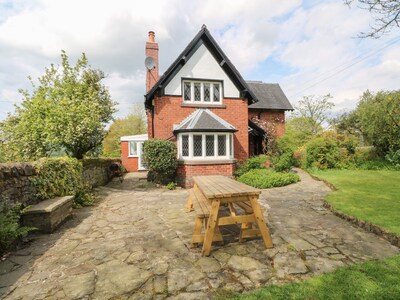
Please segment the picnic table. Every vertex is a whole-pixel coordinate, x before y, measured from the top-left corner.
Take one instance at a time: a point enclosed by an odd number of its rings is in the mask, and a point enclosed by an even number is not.
[[[266,248],[273,248],[273,243],[260,206],[258,200],[261,190],[252,187],[223,176],[193,176],[194,186],[189,192],[188,207],[189,211],[193,206],[196,211],[195,229],[192,239],[192,244],[196,244],[203,243],[202,254],[208,256],[211,251],[211,245],[213,241],[223,241],[219,230],[219,226],[237,224],[241,224],[241,231],[239,241],[249,238],[261,236]],[[221,206],[228,207],[230,212],[227,216],[222,215],[220,210]]]

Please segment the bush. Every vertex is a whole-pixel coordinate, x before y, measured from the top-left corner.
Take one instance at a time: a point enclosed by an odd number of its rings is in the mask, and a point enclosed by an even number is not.
[[[177,186],[178,185],[174,182],[171,182],[167,184],[166,187],[168,190],[175,190]]]
[[[283,186],[300,181],[300,177],[296,174],[292,173],[282,173],[276,172],[270,169],[259,169],[257,170],[252,170],[244,174],[238,178],[238,181],[254,187],[263,189]]]
[[[93,204],[93,197],[90,192],[91,188],[90,186],[84,183],[82,176],[83,166],[76,158],[60,157],[62,158],[42,158],[35,162],[34,165],[37,175],[31,180],[37,190],[37,198],[43,200],[61,196],[74,195],[74,206],[79,207]]]
[[[265,164],[268,158],[268,157],[264,155],[259,155],[261,156],[257,156],[251,157],[243,163],[239,163],[237,168],[235,172],[235,176],[240,176],[250,171],[250,170],[259,169],[266,169]]]
[[[144,160],[147,166],[148,170],[148,180],[151,181],[162,184],[165,184],[169,182],[174,181],[177,168],[178,164],[176,156],[176,146],[172,142],[164,140],[158,139],[150,139],[152,140],[145,141],[143,146],[144,154]]]
[[[20,227],[20,217],[21,211],[20,206],[17,206],[12,209],[0,212],[0,255],[1,255],[10,249],[15,240],[24,234],[34,229],[33,228],[27,227]]]
[[[335,135],[329,132],[325,132],[324,134],[309,141],[306,146],[307,150],[306,151],[306,163],[307,167],[315,167],[319,169],[323,169],[334,168],[339,166],[340,158],[340,150],[339,143]]]
[[[273,166],[275,171],[280,172],[285,172],[289,171],[294,164],[295,164],[294,155],[293,151],[289,149],[281,155],[278,158],[276,162]]]
[[[393,165],[397,167],[400,167],[400,149],[396,151],[392,150],[391,150],[386,154],[385,159]]]

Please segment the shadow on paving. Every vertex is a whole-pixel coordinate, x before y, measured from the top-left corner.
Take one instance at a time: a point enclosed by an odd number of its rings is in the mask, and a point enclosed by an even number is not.
[[[201,247],[192,248],[190,244],[194,226],[195,212],[186,213],[187,190],[170,191],[162,188],[154,188],[136,174],[128,174],[122,184],[115,180],[107,186],[96,189],[101,199],[96,206],[76,211],[76,216],[62,227],[58,233],[38,236],[28,247],[20,250],[20,257],[15,253],[2,263],[3,267],[14,263],[15,257],[19,259],[19,269],[10,269],[0,279],[14,278],[1,290],[7,299],[210,299],[215,291],[241,292],[274,283],[282,283],[303,280],[315,275],[331,271],[339,267],[368,260],[399,254],[399,249],[376,236],[353,227],[323,207],[323,199],[330,190],[323,182],[316,181],[303,171],[297,170],[303,181],[296,184],[263,191],[259,199],[271,230],[274,248],[265,250],[261,239],[248,240],[242,243],[237,243],[238,227],[230,226],[222,229],[225,245],[213,245],[210,257],[201,257]],[[39,249],[38,254],[33,256],[35,249]]]

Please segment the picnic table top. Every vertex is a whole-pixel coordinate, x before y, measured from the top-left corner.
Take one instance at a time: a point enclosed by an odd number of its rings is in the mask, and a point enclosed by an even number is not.
[[[261,190],[255,188],[234,180],[223,176],[216,175],[212,176],[194,176],[193,178],[194,182],[208,199],[225,198],[237,197],[244,196],[258,196],[261,192]]]

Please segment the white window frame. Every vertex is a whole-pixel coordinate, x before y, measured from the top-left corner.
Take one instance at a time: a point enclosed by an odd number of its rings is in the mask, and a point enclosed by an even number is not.
[[[228,132],[186,132],[178,134],[178,158],[182,160],[189,161],[193,160],[194,161],[199,161],[199,160],[203,161],[228,160],[234,159],[234,140],[233,133]],[[193,148],[194,150],[193,141],[193,135],[202,135],[202,156],[193,156]],[[206,156],[206,135],[214,135],[214,156]],[[226,152],[225,150],[226,155],[222,156],[218,155],[218,135],[224,135],[226,140]],[[182,136],[188,135],[188,139],[189,155],[184,157],[182,154],[183,150],[182,143]]]
[[[190,104],[195,104],[216,105],[222,105],[222,82],[220,81],[214,81],[188,80],[184,79],[183,81],[182,79],[182,99],[183,103]],[[195,96],[194,95],[194,84],[197,83],[201,85],[200,89],[201,93],[200,97],[200,101],[194,101]],[[210,86],[210,101],[204,101],[204,84],[209,84]],[[184,89],[185,83],[189,83],[191,87],[191,91],[190,100],[185,100],[185,93]],[[214,101],[214,85],[218,85],[219,87],[219,101]]]
[[[139,157],[138,148],[138,141],[128,141],[128,157]],[[130,145],[131,143],[135,143],[136,145],[136,153],[134,154],[131,153],[131,147]]]

